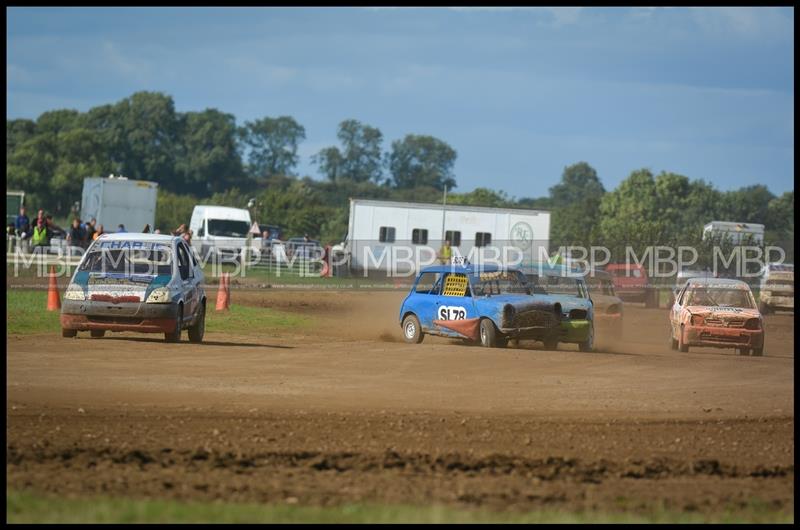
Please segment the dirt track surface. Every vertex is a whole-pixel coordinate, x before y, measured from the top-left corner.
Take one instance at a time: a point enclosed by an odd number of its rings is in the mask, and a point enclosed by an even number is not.
[[[419,345],[403,344],[397,319],[400,292],[337,292],[265,290],[233,293],[233,302],[312,314],[317,324],[309,329],[277,332],[257,327],[248,335],[207,334],[205,345],[166,344],[154,336],[116,334],[104,339],[63,339],[56,334],[8,338],[7,486],[59,493],[240,500],[328,505],[359,501],[429,504],[433,502],[498,509],[643,510],[658,507],[705,513],[741,509],[754,499],[777,511],[794,511],[793,316],[768,315],[765,357],[741,357],[732,350],[693,349],[687,354],[668,349],[666,311],[626,306],[625,343],[604,345],[600,330],[600,352],[581,354],[573,344],[546,352],[538,342],[493,351],[431,336]]]

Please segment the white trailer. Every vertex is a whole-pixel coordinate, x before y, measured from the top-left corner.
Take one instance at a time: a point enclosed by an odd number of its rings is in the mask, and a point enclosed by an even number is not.
[[[747,241],[748,236],[752,238],[753,242],[757,244],[763,244],[764,232],[764,225],[755,223],[712,221],[704,226],[703,235],[704,240],[710,237],[717,237],[722,236],[730,239],[733,244],[741,244]]]
[[[497,259],[504,263],[520,259],[535,260],[548,255],[550,215],[548,211],[536,210],[418,203],[351,199],[348,233],[343,249],[351,270],[366,272],[380,270],[387,272],[410,273],[436,261],[445,239],[450,241],[454,256],[460,255],[474,262]]]
[[[123,177],[115,177],[111,176],[107,178],[97,177],[84,178],[84,182],[81,206],[81,219],[88,222],[94,217],[99,225],[103,225],[105,232],[116,232],[120,223],[128,232],[140,232],[147,223],[154,230],[157,198],[157,183],[148,181],[130,180]]]

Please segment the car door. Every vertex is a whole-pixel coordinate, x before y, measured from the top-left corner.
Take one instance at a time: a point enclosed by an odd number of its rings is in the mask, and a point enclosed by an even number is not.
[[[433,322],[436,312],[436,303],[441,284],[441,274],[433,272],[424,272],[419,275],[415,283],[412,291],[406,301],[403,311],[414,313],[417,317],[423,331],[429,331],[435,329]]]
[[[477,318],[477,313],[471,291],[467,275],[463,273],[457,273],[451,272],[445,274],[440,292],[436,297],[435,320],[464,320]],[[440,328],[443,333],[459,336],[456,332],[451,330]]]
[[[187,319],[195,314],[197,306],[197,291],[196,286],[193,281],[194,279],[194,272],[188,248],[184,242],[180,241],[177,245],[178,267],[184,301],[184,319]]]
[[[680,320],[685,296],[688,285],[687,282],[680,290],[676,296],[670,314],[670,323],[672,330],[672,336],[677,338],[677,331],[680,327]]]

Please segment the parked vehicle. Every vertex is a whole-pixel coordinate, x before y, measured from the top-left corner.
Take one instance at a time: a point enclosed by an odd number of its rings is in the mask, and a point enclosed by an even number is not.
[[[282,240],[283,234],[283,230],[280,226],[276,225],[262,224],[258,224],[260,233],[261,234],[268,231],[270,240]]]
[[[766,265],[763,270],[760,282],[759,297],[759,308],[762,314],[768,314],[776,310],[788,310],[793,311],[794,303],[794,264],[780,264],[772,263]]]
[[[594,309],[587,285],[582,274],[562,265],[550,265],[543,262],[523,265],[520,270],[524,273],[532,289],[534,295],[549,295],[561,302],[562,312],[558,342],[578,344],[580,351],[593,351],[595,332],[594,325]],[[547,349],[556,349],[558,345],[551,342],[547,344]]]
[[[533,293],[523,274],[515,269],[505,269],[495,266],[474,267],[470,265],[438,265],[422,269],[418,274],[411,290],[401,305],[399,319],[405,340],[410,343],[420,343],[426,334],[465,339],[478,342],[485,347],[505,347],[510,339],[528,339],[544,341],[548,346],[557,344],[561,332],[560,323],[562,312],[561,303],[554,297]]]
[[[75,337],[79,331],[90,331],[92,338],[103,337],[107,331],[132,331],[148,333],[164,333],[166,342],[180,342],[182,329],[187,329],[190,342],[202,342],[205,326],[206,295],[203,286],[204,277],[202,269],[189,246],[182,238],[175,236],[133,233],[103,235],[93,242],[81,260],[65,292],[60,319],[63,337]]]
[[[192,244],[204,261],[210,257],[214,259],[235,260],[242,259],[245,248],[248,244],[248,234],[252,225],[249,210],[220,206],[196,205],[191,216],[189,229],[193,232]]]
[[[307,240],[302,237],[294,237],[296,238],[291,238],[284,244],[287,256],[291,259],[294,255],[301,259],[321,259],[324,251],[319,241],[315,240]]]
[[[764,327],[763,320],[748,284],[738,280],[713,278],[690,278],[680,291],[670,313],[670,342],[672,349],[688,352],[691,346],[698,346],[724,348],[737,348],[741,355],[763,355],[764,341]]]
[[[585,278],[594,307],[594,321],[601,334],[606,329],[611,336],[617,340],[623,340],[624,324],[623,315],[624,303],[622,299],[617,296],[614,287],[613,277],[610,273],[600,270],[590,270]]]
[[[604,269],[613,276],[615,292],[624,301],[644,303],[647,308],[657,307],[658,303],[658,291],[649,282],[646,270],[642,265],[621,263],[622,264],[609,264]]]

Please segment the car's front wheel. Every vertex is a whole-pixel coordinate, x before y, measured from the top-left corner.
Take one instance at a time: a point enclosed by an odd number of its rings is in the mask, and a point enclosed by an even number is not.
[[[198,343],[202,342],[204,334],[205,326],[204,319],[205,321],[205,303],[201,303],[198,316],[195,324],[188,328],[188,333],[189,341],[194,343]]]
[[[678,350],[683,353],[685,353],[689,351],[689,347],[684,341],[684,330],[683,326],[681,326],[679,331],[678,344]]]
[[[105,336],[105,330],[91,330],[89,335],[93,338],[101,338]]]
[[[67,338],[73,338],[77,336],[77,330],[70,329],[66,329],[62,328],[62,337]]]
[[[424,335],[423,335],[419,321],[415,315],[411,314],[405,317],[402,325],[404,338],[406,342],[416,344],[422,342]]]
[[[594,328],[593,323],[590,326],[589,336],[586,341],[579,343],[579,350],[582,352],[592,352],[594,348]]]
[[[181,338],[182,325],[183,315],[183,305],[179,306],[179,307],[175,325],[175,329],[171,332],[165,333],[165,342],[175,343],[180,342]]]

